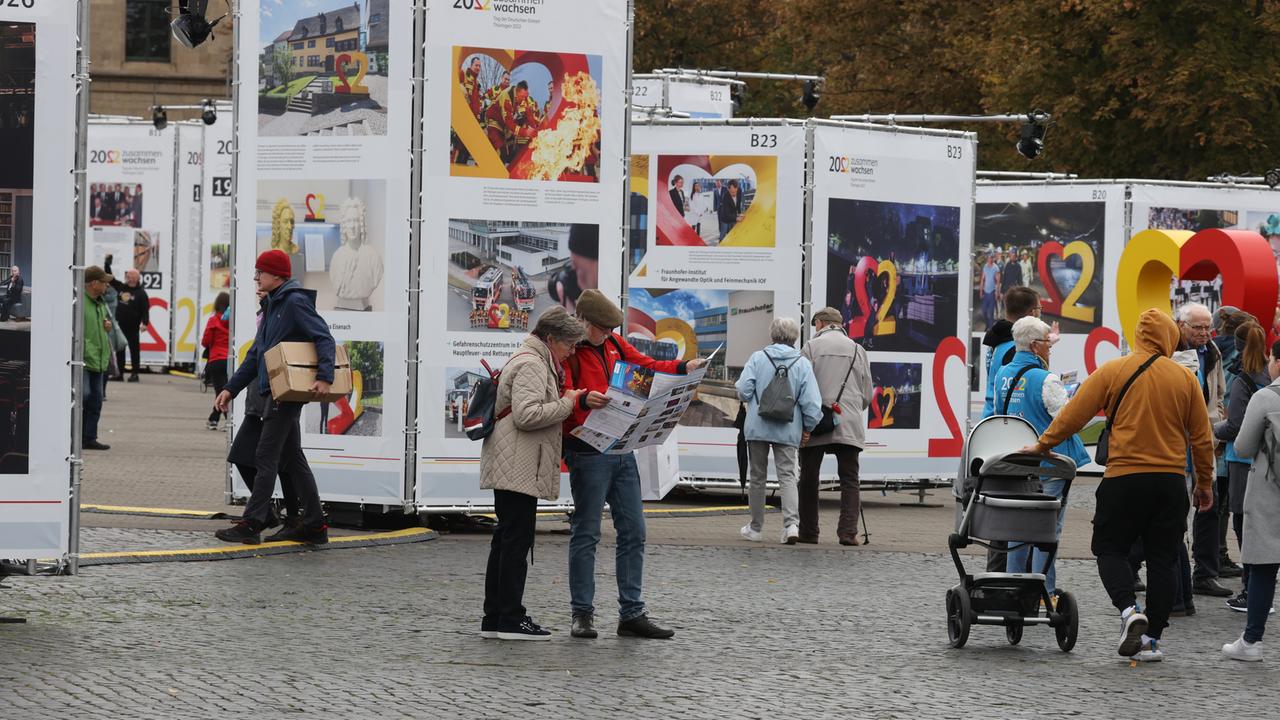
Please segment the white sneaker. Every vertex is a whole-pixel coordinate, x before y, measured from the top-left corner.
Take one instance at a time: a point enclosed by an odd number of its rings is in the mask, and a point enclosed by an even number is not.
[[[1222,646],[1222,651],[1228,658],[1248,662],[1263,661],[1262,642],[1250,643],[1244,640],[1243,635],[1235,641]]]
[[[752,529],[750,523],[742,527],[740,531],[741,536],[748,541],[757,542],[762,542],[762,531],[757,531]]]
[[[783,527],[780,540],[781,544],[794,545],[798,541],[799,533],[797,525],[788,525]]]
[[[1139,651],[1131,656],[1131,660],[1138,662],[1161,662],[1164,658],[1164,652],[1158,646],[1158,640],[1143,636]]]
[[[1122,630],[1117,653],[1124,657],[1134,657],[1142,648],[1143,636],[1148,627],[1148,618],[1138,610],[1137,605],[1130,607],[1122,613]]]

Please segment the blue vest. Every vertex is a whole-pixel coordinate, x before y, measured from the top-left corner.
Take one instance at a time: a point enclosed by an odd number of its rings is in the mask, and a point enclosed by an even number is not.
[[[996,414],[998,402],[995,392],[997,374],[1005,367],[1004,359],[1015,347],[1014,341],[1010,340],[993,347],[988,353],[987,360],[987,381],[982,418],[986,418]],[[1003,400],[1001,395],[998,400]]]
[[[1028,351],[1019,351],[1011,362],[999,371],[995,384],[996,413],[1003,409],[1005,397],[1009,397],[1008,409],[1003,414],[1019,416],[1029,421],[1038,434],[1043,434],[1053,420],[1043,403],[1043,386],[1045,378],[1050,374],[1044,367],[1039,357]],[[1052,450],[1070,457],[1079,468],[1089,463],[1091,459],[1078,435],[1073,435]],[[1015,376],[1025,367],[1031,368],[1024,373],[1010,394],[1010,387]]]

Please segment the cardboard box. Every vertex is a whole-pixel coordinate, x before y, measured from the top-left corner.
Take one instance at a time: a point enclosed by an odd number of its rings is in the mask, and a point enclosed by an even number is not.
[[[319,397],[314,396],[309,389],[316,380],[318,358],[314,344],[305,342],[283,342],[269,349],[264,356],[272,397],[279,402],[307,402],[316,401],[335,402],[352,392],[352,372],[345,346],[340,343],[336,344],[334,377],[329,394]]]

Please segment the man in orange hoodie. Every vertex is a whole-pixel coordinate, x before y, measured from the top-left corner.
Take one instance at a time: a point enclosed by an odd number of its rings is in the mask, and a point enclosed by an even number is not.
[[[1214,450],[1207,408],[1195,375],[1169,358],[1180,344],[1180,329],[1166,313],[1152,308],[1140,316],[1133,353],[1106,363],[1084,381],[1075,395],[1027,452],[1046,453],[1083,427],[1102,410],[1106,412],[1110,426],[1109,459],[1096,498],[1092,550],[1097,559],[1099,575],[1115,607],[1121,611],[1122,630],[1118,653],[1139,661],[1160,661],[1164,656],[1158,645],[1172,606],[1177,568],[1177,545],[1185,534],[1188,509],[1185,474],[1189,446],[1195,475],[1194,500],[1200,513],[1213,506]],[[1137,606],[1128,554],[1134,541],[1142,538],[1148,565],[1148,589],[1146,614]],[[1123,392],[1123,401],[1117,409],[1117,399]]]

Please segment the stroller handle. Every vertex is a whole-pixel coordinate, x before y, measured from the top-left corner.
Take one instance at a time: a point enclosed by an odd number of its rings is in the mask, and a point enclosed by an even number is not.
[[[1030,500],[999,498],[979,494],[975,499],[976,503],[995,508],[1030,510],[1058,510],[1061,506],[1061,501],[1057,498],[1041,500]]]

